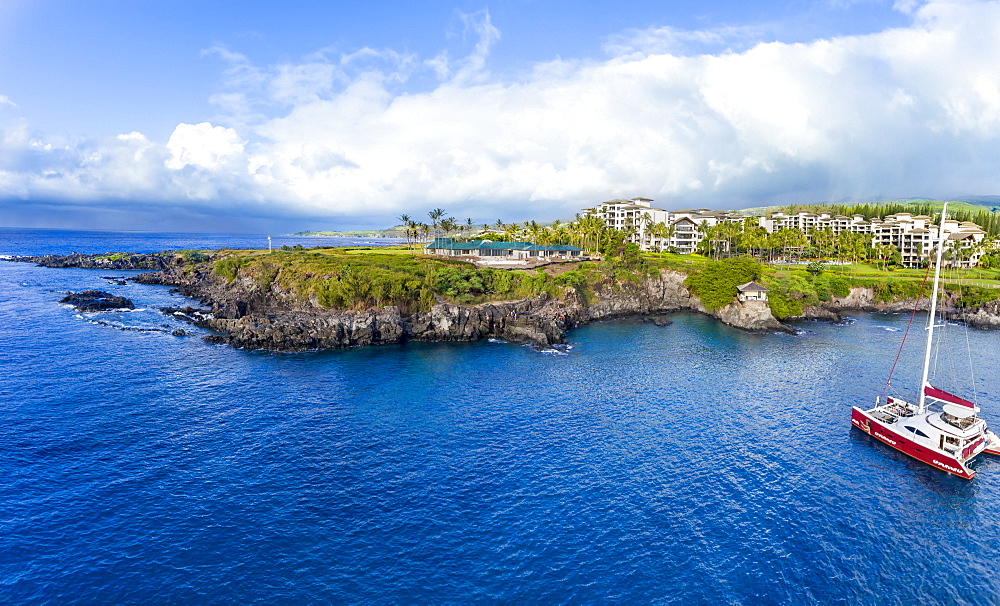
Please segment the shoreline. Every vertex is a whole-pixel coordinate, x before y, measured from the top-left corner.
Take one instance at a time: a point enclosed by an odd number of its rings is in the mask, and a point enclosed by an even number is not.
[[[706,314],[729,326],[752,332],[797,334],[802,330],[776,319],[765,301],[735,301],[711,312],[685,287],[686,273],[662,268],[638,283],[605,281],[595,283],[585,297],[570,287],[559,296],[546,295],[474,304],[452,303],[439,296],[430,309],[409,311],[394,305],[355,310],[324,307],[313,300],[297,301],[275,283],[267,290],[259,289],[252,279],[228,279],[215,273],[207,260],[186,261],[172,253],[136,254],[119,253],[110,255],[49,255],[8,259],[15,262],[32,262],[48,268],[76,267],[88,269],[151,270],[128,279],[136,283],[174,287],[183,295],[197,300],[210,310],[164,309],[165,314],[175,315],[179,310],[192,323],[220,334],[205,336],[208,341],[239,348],[284,351],[324,350],[418,341],[471,341],[493,338],[545,348],[564,343],[568,331],[591,322],[619,318],[649,318],[681,310]],[[793,323],[806,320],[840,322],[843,314],[855,312],[896,313],[913,311],[914,300],[877,303],[873,289],[854,286],[848,295],[803,310],[802,315],[784,319]],[[979,328],[1000,329],[1000,302],[980,305],[962,320],[953,305],[944,305],[945,317]]]

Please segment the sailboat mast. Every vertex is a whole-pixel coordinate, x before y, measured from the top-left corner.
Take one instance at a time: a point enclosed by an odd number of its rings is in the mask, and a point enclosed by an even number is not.
[[[928,379],[934,330],[935,324],[940,271],[942,256],[947,236],[944,230],[944,225],[946,214],[947,202],[942,209],[940,223],[940,236],[937,249],[931,303],[928,320],[926,345],[918,407],[919,413],[926,412],[926,388],[928,384]]]

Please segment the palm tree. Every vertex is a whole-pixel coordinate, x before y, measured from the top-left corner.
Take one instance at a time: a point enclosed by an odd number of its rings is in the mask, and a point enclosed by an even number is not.
[[[515,238],[519,231],[519,227],[517,223],[512,223],[510,224],[503,225],[503,234],[506,239],[511,239]]]
[[[662,252],[665,247],[663,241],[666,236],[668,229],[664,222],[656,222],[649,228],[650,244],[658,252]],[[658,240],[659,240],[659,244],[653,244]]]
[[[441,220],[439,224],[444,233],[446,237],[453,232],[457,230],[458,225],[455,219],[451,217],[448,217]]]
[[[736,247],[736,243],[742,234],[744,229],[744,222],[739,222],[727,221],[721,225],[721,233],[726,242],[726,247],[725,251],[727,255],[732,256]]]
[[[539,237],[545,228],[533,220],[529,222],[525,222],[525,230],[528,235],[530,235],[532,244],[539,244]]]
[[[739,246],[753,256],[760,257],[762,249],[766,248],[767,236],[766,232],[763,228],[755,227],[754,228],[746,230],[740,235]]]
[[[638,222],[640,246],[644,245],[649,234],[647,234],[650,227],[654,222],[651,213],[645,212],[640,217]]]
[[[411,219],[408,223],[408,234],[412,234],[413,239],[415,244],[415,242],[419,235],[419,230],[420,224],[416,221]]]
[[[439,221],[444,215],[445,211],[439,207],[428,212],[428,215],[432,222],[432,225],[435,232],[436,233]]]
[[[407,248],[410,244],[410,232],[409,225],[411,222],[411,217],[407,214],[402,214],[398,216],[398,219],[404,227],[406,237],[407,241]]]
[[[676,223],[672,223],[666,227],[666,231],[664,232],[664,236],[667,242],[667,246],[668,250],[673,246],[671,243],[677,231]]]

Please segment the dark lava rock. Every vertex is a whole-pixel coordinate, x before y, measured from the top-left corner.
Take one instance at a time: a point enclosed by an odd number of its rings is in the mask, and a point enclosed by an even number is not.
[[[13,257],[11,261],[30,262],[46,267],[55,268],[74,268],[126,270],[159,270],[168,266],[172,255],[164,254],[113,253],[97,254],[87,254],[73,253],[69,255],[50,255]]]
[[[173,336],[180,337],[188,336],[190,334],[185,331],[186,330],[180,329],[179,328],[174,330],[171,333]]]
[[[650,322],[659,327],[663,327],[671,325],[673,322],[664,316],[647,316],[643,318],[643,322]]]
[[[116,309],[134,309],[134,305],[132,301],[124,297],[113,295],[109,293],[97,290],[87,290],[77,293],[71,293],[59,301],[71,305],[77,310],[83,312],[95,312],[106,311]]]
[[[187,307],[161,307],[160,311],[164,314],[185,322],[200,326],[204,326],[207,321],[212,318],[211,310],[205,310],[197,309],[189,306]]]

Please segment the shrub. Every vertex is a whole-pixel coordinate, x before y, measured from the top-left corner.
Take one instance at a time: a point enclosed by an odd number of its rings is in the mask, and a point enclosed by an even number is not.
[[[512,290],[514,283],[513,275],[511,272],[504,270],[494,270],[492,278],[493,292],[497,294],[504,294],[508,293]]]
[[[801,315],[803,307],[817,305],[822,298],[817,291],[816,285],[804,276],[792,274],[794,275],[784,276],[769,281],[768,302],[773,314],[778,318]],[[825,287],[825,281],[815,280],[820,282],[823,295],[828,299],[829,295]]]
[[[201,263],[209,260],[209,255],[200,251],[194,250],[179,250],[175,253],[186,263]]]
[[[831,294],[837,297],[847,297],[850,293],[850,286],[847,280],[841,277],[830,277],[828,280],[829,289]]]
[[[802,302],[789,297],[783,292],[776,290],[771,290],[768,294],[768,303],[773,315],[777,318],[781,319],[793,316],[798,316],[802,315]]]
[[[218,275],[225,278],[230,282],[235,279],[240,269],[246,262],[245,258],[237,256],[230,256],[219,260],[214,263],[213,268],[214,272]]]
[[[922,281],[912,280],[878,280],[870,285],[874,290],[876,302],[885,303],[907,299],[916,299],[921,296],[921,291],[924,290],[926,295],[926,289],[922,289]]]
[[[960,287],[956,287],[949,285],[944,288],[957,296],[957,307],[962,308],[970,308],[999,299],[1000,299],[1000,289],[996,289],[967,285]]]
[[[466,269],[455,267],[443,267],[436,272],[434,286],[436,291],[446,296],[468,302],[474,299],[474,297],[483,295],[491,292],[492,270]]]
[[[255,268],[254,281],[258,288],[262,291],[264,291],[268,289],[279,273],[279,268],[276,266],[266,262],[261,262],[258,268]]]
[[[709,261],[701,271],[688,277],[685,283],[692,292],[700,298],[702,302],[709,311],[713,311],[733,302],[738,292],[737,286],[752,281],[759,280],[764,268],[755,260],[749,257],[744,256],[715,261]]]

